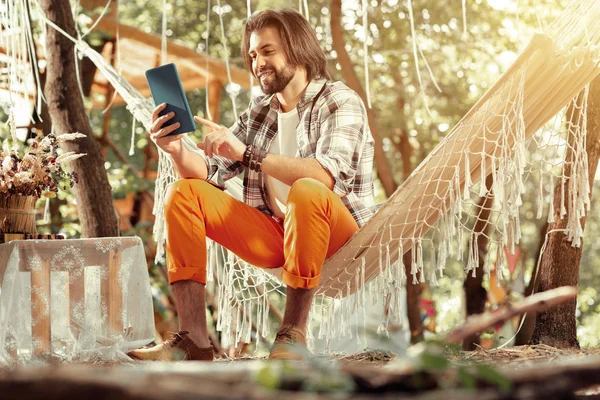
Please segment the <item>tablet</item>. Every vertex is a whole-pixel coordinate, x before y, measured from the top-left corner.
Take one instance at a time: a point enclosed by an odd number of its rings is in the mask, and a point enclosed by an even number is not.
[[[178,128],[168,135],[174,135],[191,132],[195,131],[196,127],[190,107],[188,102],[175,64],[171,63],[165,65],[147,70],[145,75],[152,94],[153,99],[156,105],[166,103],[166,108],[161,111],[159,115],[162,116],[172,111],[176,114],[168,122],[162,127],[171,125],[178,122],[182,125]]]

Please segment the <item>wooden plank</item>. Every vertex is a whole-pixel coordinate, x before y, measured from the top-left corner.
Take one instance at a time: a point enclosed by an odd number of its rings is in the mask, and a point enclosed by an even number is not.
[[[178,63],[184,64],[189,68],[204,76],[208,74],[218,80],[224,83],[228,82],[227,70],[224,62],[210,58],[206,54],[200,53],[188,47],[180,42],[170,39],[168,42],[168,56],[179,58]],[[114,17],[106,15],[97,24],[96,29],[115,36],[117,25],[119,28],[119,37],[124,39],[135,40],[153,48],[160,53],[162,47],[162,36],[151,33],[147,33],[135,27],[119,23]],[[242,69],[231,65],[230,69],[233,82],[238,84],[245,88],[250,88],[250,81],[248,73]],[[88,8],[87,4],[90,0],[81,0],[82,7]],[[96,13],[91,13],[91,17],[95,20],[100,16]],[[205,67],[208,62],[208,71]]]
[[[50,260],[43,258],[40,269],[31,271],[31,305],[32,327],[32,335],[34,351],[34,355],[40,356],[51,351],[51,346],[50,295]],[[26,251],[21,251],[22,262],[26,262],[28,258],[35,253]]]
[[[101,290],[102,300],[106,303],[108,314],[105,329],[107,335],[123,335],[122,307],[123,305],[122,292],[122,288],[118,280],[119,273],[121,266],[121,249],[115,249],[108,252],[108,261],[107,266],[108,272],[102,280],[101,285]]]

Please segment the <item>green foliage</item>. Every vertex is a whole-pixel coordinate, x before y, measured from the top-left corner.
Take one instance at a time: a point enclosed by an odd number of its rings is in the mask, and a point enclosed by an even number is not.
[[[412,370],[416,373],[420,372],[433,375],[436,379],[440,387],[455,387],[467,389],[475,389],[480,383],[497,387],[501,392],[509,392],[512,387],[511,381],[495,368],[487,364],[479,363],[461,363],[450,360],[457,359],[456,355],[461,351],[461,347],[436,340],[430,340],[425,342],[412,346],[407,353],[409,359],[403,360],[403,364],[410,365]]]
[[[495,387],[503,393],[509,393],[512,389],[512,382],[496,369],[487,364],[459,363],[450,359],[457,359],[456,354],[460,351],[459,347],[437,340],[432,340],[412,346],[404,357],[396,359],[385,369],[390,372],[398,371],[400,375],[396,379],[397,384],[411,389],[454,388],[473,390],[482,385]],[[298,364],[279,361],[268,361],[257,373],[254,378],[259,385],[266,389],[273,390],[296,390],[309,392],[328,393],[332,392],[341,393],[353,392],[358,388],[349,374],[345,373],[339,369],[338,365],[317,357],[306,354],[306,364]]]
[[[299,364],[287,361],[270,361],[265,363],[263,367],[259,370],[254,378],[259,385],[266,389],[273,390],[298,390],[306,392],[325,393],[337,393],[339,394],[352,392],[355,387],[353,380],[341,371],[337,366],[333,365],[328,361],[323,361],[307,353],[307,365]]]

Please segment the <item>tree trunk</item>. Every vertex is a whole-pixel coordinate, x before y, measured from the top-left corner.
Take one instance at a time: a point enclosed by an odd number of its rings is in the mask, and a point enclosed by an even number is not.
[[[407,278],[406,287],[407,311],[410,333],[410,338],[411,344],[415,344],[424,340],[424,326],[421,317],[420,303],[421,295],[424,289],[424,283],[419,283],[413,284],[412,276],[410,272],[412,263],[412,250],[410,250],[404,254],[403,259]]]
[[[474,228],[474,233],[477,237],[476,247],[472,250],[478,252],[479,263],[476,267],[475,276],[470,271],[467,275],[464,284],[466,311],[467,317],[478,314],[483,314],[487,297],[487,290],[482,286],[483,280],[483,270],[488,248],[488,233],[490,225],[489,220],[494,198],[492,193],[488,192],[488,196],[481,197],[478,207],[479,212]],[[480,345],[480,334],[476,334],[468,337],[463,341],[463,350],[476,350],[476,345]],[[485,183],[488,190],[490,189],[493,183],[493,176],[491,173],[486,179]]]
[[[577,248],[572,247],[565,234],[561,232],[554,232],[549,235],[548,247],[542,257],[540,268],[540,292],[562,286],[578,286],[579,265],[582,253],[582,246]],[[532,345],[541,343],[559,348],[579,348],[576,329],[576,300],[572,300],[557,307],[537,315],[535,328],[531,341]],[[600,77],[592,80],[588,99],[586,152],[588,156],[589,174],[588,179],[591,189],[598,164],[598,158],[600,154]],[[554,195],[555,215],[555,223],[549,224],[549,231],[567,228],[568,214],[560,221],[561,186],[557,185]],[[571,164],[567,163],[564,169],[567,179],[566,186],[571,178]],[[565,156],[565,160],[571,159],[572,153],[569,146]],[[584,229],[586,217],[582,217],[581,224]]]
[[[366,95],[359,81],[348,53],[345,48],[345,41],[341,21],[342,14],[341,7],[341,0],[332,0],[330,10],[331,15],[330,21],[332,36],[332,45],[337,54],[337,59],[340,64],[342,73],[347,85],[359,95],[366,104]],[[394,179],[393,173],[389,162],[382,147],[382,142],[377,125],[377,116],[373,109],[367,108],[367,114],[369,122],[369,126],[374,140],[374,157],[378,176],[384,188],[387,197],[391,196],[398,186]]]
[[[72,42],[54,29],[49,26],[46,37],[47,59],[47,66],[45,90],[49,106],[49,111],[55,131],[59,133],[81,132],[88,137],[64,143],[65,150],[88,154],[72,163],[70,168],[79,175],[79,183],[74,187],[83,237],[96,237],[119,236],[117,215],[112,202],[112,196],[99,146],[94,138],[79,90],[75,69],[75,60]],[[76,34],[69,0],[42,0],[40,3],[46,17],[75,38]]]
[[[525,291],[524,296],[527,297],[537,292],[539,288],[538,266],[538,262],[548,229],[549,224],[547,222],[540,231],[540,239],[537,251],[534,260],[534,264],[529,283]],[[524,315],[521,323],[519,324],[520,328],[515,339],[515,345],[518,346],[529,344],[535,327],[535,322],[537,315],[535,312],[529,312]]]

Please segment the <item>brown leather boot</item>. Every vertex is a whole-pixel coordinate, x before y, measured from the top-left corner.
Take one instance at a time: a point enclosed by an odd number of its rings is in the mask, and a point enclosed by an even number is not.
[[[189,332],[185,331],[181,331],[174,334],[162,343],[153,347],[133,350],[127,353],[133,359],[149,361],[180,361],[184,360],[213,361],[213,347],[199,348],[188,336]]]
[[[304,359],[305,355],[308,351],[306,345],[306,338],[304,333],[299,329],[292,325],[284,327],[281,327],[277,335],[269,356],[269,359],[300,360]]]

